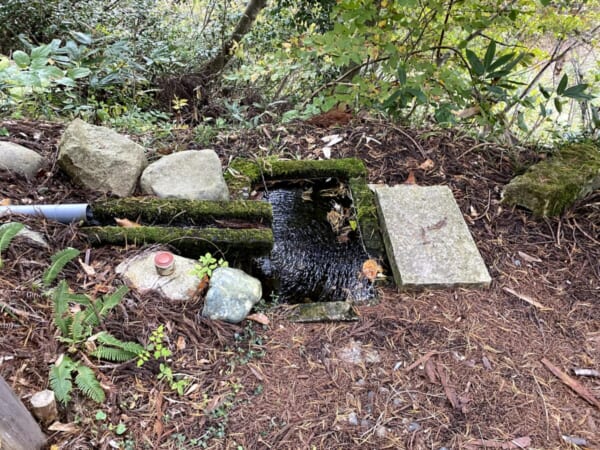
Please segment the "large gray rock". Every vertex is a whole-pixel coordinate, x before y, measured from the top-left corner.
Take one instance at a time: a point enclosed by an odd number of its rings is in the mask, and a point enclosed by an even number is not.
[[[374,188],[383,230],[384,241],[396,284],[404,289],[423,288],[439,288],[460,286],[471,287],[488,287],[491,279],[484,262],[476,246],[450,189],[446,186],[433,186],[399,185],[392,187],[378,186]]]
[[[247,316],[254,305],[259,302],[262,296],[262,287],[259,280],[238,269],[230,268],[218,268],[213,272],[210,282],[210,286],[207,293],[203,310],[202,315],[213,320],[221,320],[233,323],[237,323],[243,320]]]
[[[77,183],[89,189],[122,197],[130,196],[134,191],[137,181],[147,162],[143,147],[135,143],[128,138],[108,128],[91,125],[79,119],[75,119],[65,130],[59,144],[59,151],[58,162],[61,168]]]
[[[43,165],[44,161],[40,155],[34,151],[20,145],[10,142],[0,141],[0,169],[7,170],[30,179],[34,178]]]
[[[158,274],[155,268],[154,257],[157,252],[149,252],[134,256],[130,259],[124,261],[117,266],[116,273],[122,276],[128,286],[133,289],[141,293],[155,292],[173,301],[181,301],[190,300],[197,294],[200,282],[198,277],[190,273],[198,262],[195,260],[174,255],[174,260],[175,270],[171,275],[163,276]]]
[[[150,165],[144,170],[140,182],[142,190],[145,194],[155,195],[161,198],[175,198],[193,200],[229,200],[229,192],[223,176],[221,164],[217,154],[212,150],[189,150],[175,153],[163,157]]]

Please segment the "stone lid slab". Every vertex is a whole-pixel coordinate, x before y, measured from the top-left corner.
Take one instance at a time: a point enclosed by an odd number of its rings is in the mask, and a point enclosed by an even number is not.
[[[399,185],[394,187],[382,186],[374,186],[385,246],[396,284],[404,289],[458,287],[488,287],[491,281],[490,276],[450,189],[446,186],[433,186]]]

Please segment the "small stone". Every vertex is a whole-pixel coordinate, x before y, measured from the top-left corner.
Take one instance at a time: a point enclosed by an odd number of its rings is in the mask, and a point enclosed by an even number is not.
[[[375,428],[375,435],[380,438],[385,438],[387,434],[388,429],[384,426],[383,426],[380,425]]]
[[[419,423],[415,422],[411,422],[408,426],[407,428],[408,432],[412,433],[419,430],[421,427]]]
[[[245,319],[255,304],[259,302],[262,296],[262,287],[259,280],[238,269],[223,267],[214,270],[211,277],[209,288],[206,297],[202,315],[212,320],[222,320],[233,323],[238,323]]]
[[[359,424],[358,417],[356,413],[355,412],[351,412],[348,416],[348,423],[353,426],[358,426]]]
[[[0,170],[6,170],[25,177],[29,179],[33,179],[42,167],[45,160],[36,152],[20,145],[6,141],[0,141]]]

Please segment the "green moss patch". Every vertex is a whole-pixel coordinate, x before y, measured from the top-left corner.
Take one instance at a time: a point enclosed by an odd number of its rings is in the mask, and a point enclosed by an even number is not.
[[[145,224],[181,224],[198,226],[215,225],[222,221],[226,227],[230,222],[239,227],[247,222],[246,228],[259,225],[269,226],[272,222],[272,208],[267,202],[247,201],[240,200],[234,201],[205,201],[174,199],[159,199],[151,197],[113,199],[94,203],[92,207],[94,218],[102,224],[113,224],[115,218],[125,218],[135,221],[140,221]]]
[[[105,226],[103,227],[85,227],[81,229],[88,237],[93,245],[122,245],[168,244],[178,249],[182,255],[196,259],[201,255],[207,252],[216,253],[220,252],[224,253],[226,258],[231,261],[237,258],[247,258],[268,254],[273,246],[273,235],[270,228],[255,229],[188,228],[174,227],[158,227],[146,226],[129,228]]]
[[[577,200],[600,188],[600,148],[590,144],[571,144],[563,148],[554,156],[533,166],[524,174],[513,179],[505,188],[503,195],[503,202],[507,204],[523,206],[539,216],[554,216],[560,214]]]

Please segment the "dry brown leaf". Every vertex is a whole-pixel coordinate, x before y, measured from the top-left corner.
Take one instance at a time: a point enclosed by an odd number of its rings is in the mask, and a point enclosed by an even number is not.
[[[428,158],[422,163],[418,166],[419,169],[427,171],[433,169],[435,165],[435,164],[432,160]]]
[[[411,170],[408,175],[407,179],[405,180],[403,184],[410,185],[417,185],[417,181],[414,172]]]
[[[247,316],[246,318],[253,321],[264,325],[268,325],[270,324],[270,320],[269,319],[265,314],[261,313],[255,313]]]
[[[369,281],[373,282],[377,278],[378,274],[383,272],[382,267],[378,264],[376,260],[372,259],[368,259],[363,263],[361,272],[363,276],[367,278]]]
[[[10,206],[12,203],[10,199],[8,198],[3,198],[1,199],[0,200],[0,206]]]
[[[87,264],[80,258],[78,258],[78,261],[82,268],[86,274],[86,275],[91,277],[96,275],[95,269],[91,266]]]
[[[536,257],[534,257],[525,253],[521,251],[518,251],[518,254],[520,258],[527,262],[531,263],[533,262],[540,263],[543,261],[542,260]]]
[[[141,227],[141,225],[126,218],[122,219],[118,218],[115,218],[115,222],[116,222],[118,226],[126,228],[139,227]]]
[[[563,372],[557,367],[553,365],[550,361],[545,358],[544,357],[541,361],[545,366],[551,372],[565,384],[575,392],[582,398],[592,405],[600,409],[600,402],[589,390],[567,374]]]
[[[485,448],[497,448],[509,450],[526,448],[531,445],[531,438],[528,436],[523,436],[507,442],[496,441],[492,440],[479,439],[466,444],[466,448],[470,449]]]
[[[75,423],[67,423],[65,424],[57,421],[52,424],[48,427],[48,430],[52,431],[56,431],[69,433],[73,433],[78,432],[78,429]]]
[[[186,348],[186,342],[185,338],[181,335],[177,338],[176,345],[177,350],[182,350]]]

